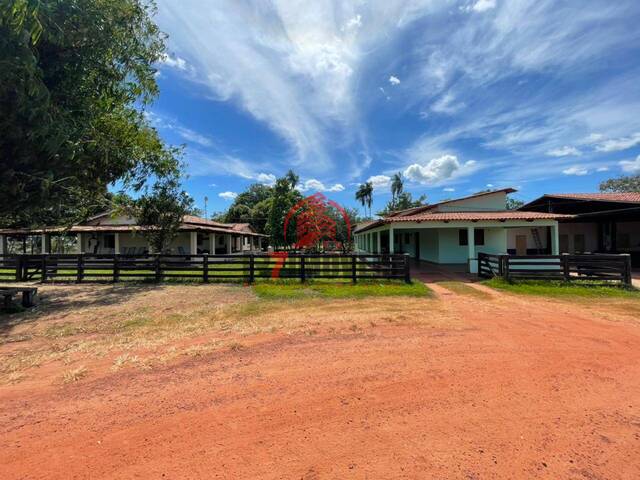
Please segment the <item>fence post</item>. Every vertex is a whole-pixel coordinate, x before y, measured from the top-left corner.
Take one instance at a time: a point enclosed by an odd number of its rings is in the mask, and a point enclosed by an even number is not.
[[[408,253],[404,253],[404,279],[405,283],[409,284],[413,282],[411,282],[410,269],[410,258]]]
[[[83,280],[84,274],[84,260],[83,255],[81,252],[79,255],[78,253],[77,266],[77,283],[79,283]]]
[[[499,255],[498,258],[498,276],[500,277],[504,277],[505,269],[506,255]]]
[[[23,261],[23,260],[22,256],[18,255],[16,255],[15,280],[18,281],[16,282],[22,281]]]
[[[119,258],[119,254],[115,252],[113,260],[113,282],[115,283],[119,281],[120,271]]]
[[[624,260],[624,274],[623,276],[624,280],[623,280],[625,285],[629,287],[632,286],[632,276],[631,255],[627,253],[623,254]]]
[[[47,258],[46,254],[42,254],[41,265],[41,282],[43,283],[46,281],[47,277]]]
[[[161,269],[160,254],[156,254],[155,257],[155,281],[160,283],[161,279]]]
[[[560,256],[561,262],[561,266],[562,268],[564,281],[568,282],[570,280],[569,259],[569,255],[568,253],[564,253]]]
[[[352,254],[351,258],[352,262],[351,268],[352,272],[352,281],[354,284],[357,283],[357,258],[355,254]]]
[[[478,259],[478,263],[477,272],[478,278],[483,278],[482,269],[482,267],[485,262],[484,253],[480,251],[477,255]]]
[[[510,273],[509,271],[510,267],[509,256],[505,256],[504,259],[503,275],[505,280],[508,282],[510,281]]]
[[[208,283],[209,279],[209,256],[207,253],[203,254],[203,282]]]
[[[306,280],[305,258],[304,254],[301,254],[300,259],[300,273],[301,281],[303,284]]]
[[[254,283],[255,273],[255,258],[254,254],[250,254],[249,257],[249,284],[250,284]]]

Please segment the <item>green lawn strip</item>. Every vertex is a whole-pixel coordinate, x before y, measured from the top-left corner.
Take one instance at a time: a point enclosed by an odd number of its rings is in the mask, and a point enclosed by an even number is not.
[[[474,288],[462,282],[450,281],[443,282],[438,282],[437,284],[457,294],[473,296],[479,298],[489,298],[490,296],[488,293]]]
[[[520,281],[508,282],[503,279],[495,278],[482,283],[493,288],[513,293],[552,297],[572,297],[595,298],[621,298],[640,299],[640,291],[632,288],[625,288],[617,284],[602,285],[602,282],[578,281],[573,282],[551,281]]]
[[[360,282],[353,284],[349,282],[331,281],[322,281],[316,280],[305,283],[281,280],[259,282],[252,287],[259,297],[269,299],[290,299],[316,297],[325,298],[359,298],[371,296],[401,296],[422,297],[431,295],[430,291],[421,281],[410,284],[392,281],[372,282]]]

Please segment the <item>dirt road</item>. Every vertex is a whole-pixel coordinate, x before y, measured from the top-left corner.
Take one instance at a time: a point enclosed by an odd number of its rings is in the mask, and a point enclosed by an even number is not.
[[[127,369],[64,385],[45,383],[0,387],[0,479],[72,478],[379,479],[385,478],[492,479],[640,479],[640,324],[635,306],[600,306],[508,296],[490,291],[483,297],[444,292],[439,298],[426,301],[403,320],[385,317],[383,302],[394,302],[396,310],[419,299],[376,299],[380,306],[367,312],[368,325],[337,329],[335,317],[307,332],[260,334],[255,342],[247,336],[244,347],[211,352],[151,370]],[[412,323],[415,315],[450,317],[450,323]],[[309,315],[322,321],[326,306]],[[341,302],[342,320],[349,315],[348,304]]]

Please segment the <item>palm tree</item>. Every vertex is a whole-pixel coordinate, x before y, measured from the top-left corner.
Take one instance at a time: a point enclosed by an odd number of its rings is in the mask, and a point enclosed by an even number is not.
[[[288,181],[291,189],[295,188],[299,182],[299,176],[291,169],[286,173],[284,178]]]
[[[355,194],[355,199],[360,202],[363,207],[364,209],[365,207],[365,217],[366,215],[366,210],[365,206],[367,202],[366,199],[366,188],[365,184],[361,184]]]
[[[366,202],[369,209],[369,218],[373,217],[372,216],[372,215],[371,209],[372,205],[373,185],[371,181],[364,183],[365,187]]]
[[[365,217],[366,215],[366,208],[369,207],[369,217],[371,217],[372,196],[373,192],[373,186],[371,182],[366,182],[363,184],[361,184],[356,192],[355,197],[362,205],[365,211]]]
[[[392,205],[395,210],[397,203],[398,198],[403,192],[403,180],[402,175],[399,171],[398,173],[394,174],[392,178],[391,185],[392,201]]]

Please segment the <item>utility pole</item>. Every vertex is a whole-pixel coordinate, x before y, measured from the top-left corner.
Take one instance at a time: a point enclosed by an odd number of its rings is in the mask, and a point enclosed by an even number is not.
[[[204,215],[206,219],[208,219],[207,208],[208,198],[206,195],[204,198],[204,209],[205,215]]]

